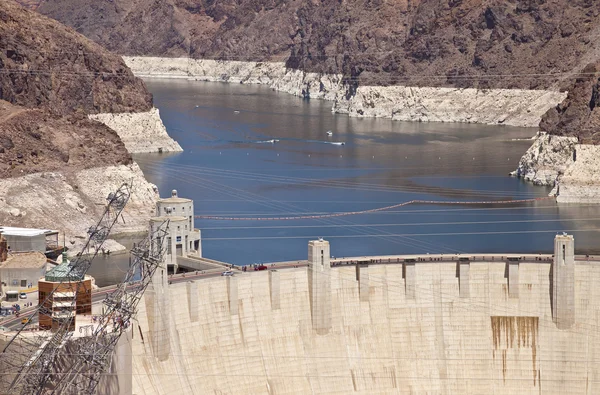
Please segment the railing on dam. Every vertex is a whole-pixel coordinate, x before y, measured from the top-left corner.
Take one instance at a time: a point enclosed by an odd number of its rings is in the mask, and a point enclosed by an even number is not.
[[[420,262],[456,262],[462,260],[467,260],[473,262],[505,262],[510,260],[517,261],[521,263],[551,263],[555,255],[549,254],[521,254],[517,253],[511,254],[462,254],[434,254],[412,255],[397,255],[375,256],[351,257],[332,257],[331,262],[331,266],[354,265],[358,263],[365,264],[389,264],[411,262],[417,263]],[[600,256],[580,255],[575,255],[576,262],[600,261]]]

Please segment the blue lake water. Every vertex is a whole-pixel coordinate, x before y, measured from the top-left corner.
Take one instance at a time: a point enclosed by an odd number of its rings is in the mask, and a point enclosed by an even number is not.
[[[331,113],[331,103],[317,100],[308,101],[259,86],[168,80],[147,80],[147,84],[169,133],[184,149],[184,153],[134,155],[148,180],[158,185],[163,197],[176,188],[180,195],[194,199],[196,215],[242,218],[272,218],[369,210],[413,200],[429,200],[442,202],[471,201],[500,201],[546,197],[549,190],[507,176],[530,145],[535,129],[462,124],[413,123],[376,119],[358,119]],[[391,254],[474,252],[551,252],[556,232],[567,231],[575,234],[577,253],[595,253],[597,232],[600,222],[600,208],[587,204],[557,205],[552,199],[525,203],[458,205],[436,204],[416,204],[373,213],[316,219],[225,220],[197,219],[195,224],[201,231],[204,256],[237,264],[302,259],[307,257],[307,241],[322,236],[331,242],[332,256],[349,256]]]

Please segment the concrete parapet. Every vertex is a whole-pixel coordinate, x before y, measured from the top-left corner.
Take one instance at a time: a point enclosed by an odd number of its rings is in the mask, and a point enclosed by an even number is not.
[[[359,284],[359,301],[369,302],[369,279],[368,264],[359,262],[356,265],[356,279]]]
[[[558,329],[569,329],[575,322],[575,280],[574,237],[571,235],[564,234],[555,236],[554,249],[554,260],[552,266],[552,314],[553,320]]]
[[[198,322],[198,283],[194,281],[190,281],[186,283],[186,291],[188,302],[189,310],[190,322]]]
[[[230,315],[238,315],[238,287],[237,278],[231,276],[226,277],[227,290],[229,309]]]
[[[271,306],[272,310],[280,310],[280,276],[278,270],[269,270],[269,282],[270,296]]]
[[[508,292],[509,298],[519,298],[519,261],[510,261],[510,259],[507,263],[507,272],[508,288]]]
[[[315,241],[309,241],[308,250],[308,275],[309,293],[312,323],[313,329],[319,334],[327,334],[331,326],[332,311],[331,310],[331,280],[330,249],[329,242],[320,239]]]
[[[469,277],[470,269],[470,260],[460,260],[458,263],[459,292],[459,297],[466,298],[470,297],[470,285],[469,281],[470,281]]]
[[[408,300],[414,300],[416,297],[416,271],[415,262],[403,262],[403,275],[405,282],[405,298]]]

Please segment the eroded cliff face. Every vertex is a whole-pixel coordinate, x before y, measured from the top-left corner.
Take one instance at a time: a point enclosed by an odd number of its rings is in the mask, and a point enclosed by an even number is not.
[[[540,123],[540,129],[550,134],[562,136],[575,136],[581,144],[596,144],[600,143],[600,61],[588,65],[579,75],[575,82],[569,89],[569,93],[565,100],[555,107],[551,108],[543,117]]]
[[[120,57],[111,53],[56,21],[24,8],[12,0],[3,0],[0,4],[0,98],[14,104],[32,108],[44,108],[56,114],[68,114],[80,111],[87,113],[146,111],[152,109],[152,97],[141,80],[134,77]]]
[[[112,233],[127,232],[143,232],[147,230],[148,220],[152,215],[158,195],[157,187],[147,181],[136,163],[126,165],[104,166],[80,170],[36,172],[25,176],[0,179],[0,223],[7,226],[29,227],[55,229],[66,235],[67,245],[71,251],[77,252],[84,242],[88,228],[97,223],[105,207],[108,194],[113,192],[123,184],[133,182],[132,195],[124,211],[123,220],[116,223]]]
[[[532,145],[523,156],[520,161],[517,169],[511,174],[532,182],[536,185],[549,186],[554,186],[558,177],[563,174],[567,168],[573,161],[573,153],[577,144],[577,137],[557,136],[549,135],[545,133],[540,133],[536,137]]]
[[[292,1],[274,0],[225,1],[193,0],[117,0],[101,3],[91,0],[48,0],[42,2],[37,11],[58,20],[117,53],[136,56],[158,56],[249,61],[286,61],[288,67],[329,74],[342,74],[351,82],[368,85],[447,86],[458,87],[544,89],[553,86],[565,77],[561,73],[580,69],[592,60],[588,58],[596,47],[597,26],[600,21],[600,3],[587,0],[512,1],[488,0],[394,0],[346,0],[341,2],[297,0]]]
[[[69,247],[76,249],[78,243],[83,241],[89,226],[97,222],[106,203],[106,196],[126,182],[134,183],[133,196],[125,211],[125,224],[119,223],[114,231],[145,231],[158,195],[155,186],[147,182],[139,168],[132,160],[124,141],[115,130],[87,117],[91,114],[125,114],[118,124],[122,130],[134,124],[139,128],[149,127],[150,132],[146,137],[143,130],[135,136],[140,140],[149,137],[161,137],[160,144],[173,143],[177,151],[182,149],[167,136],[156,110],[152,109],[152,97],[141,80],[135,77],[120,57],[112,54],[83,36],[53,20],[23,8],[12,0],[0,1],[0,223],[6,225],[56,229],[69,237]],[[161,127],[151,128],[159,122]]]
[[[131,163],[131,157],[120,138],[114,131],[98,122],[88,120],[85,114],[73,114],[67,117],[62,117],[43,109],[30,109],[13,105],[0,99],[0,179],[21,176],[42,171],[63,171],[84,169],[98,166],[127,165]]]

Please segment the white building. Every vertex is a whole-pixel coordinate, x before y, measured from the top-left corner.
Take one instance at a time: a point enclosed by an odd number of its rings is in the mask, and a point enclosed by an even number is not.
[[[10,251],[15,252],[30,252],[35,251],[43,253],[46,253],[47,247],[54,248],[58,248],[58,231],[46,229],[40,229],[13,227],[2,226],[0,229],[0,233],[6,240]]]
[[[154,230],[162,223],[168,219],[170,222],[167,242],[166,261],[173,269],[175,273],[178,267],[177,260],[177,256],[187,257],[190,256],[201,257],[201,235],[200,230],[194,227],[194,209],[193,200],[185,198],[178,197],[176,190],[173,190],[170,198],[163,198],[158,200],[156,206],[156,216],[150,220],[150,232]]]
[[[8,254],[6,261],[0,263],[0,292],[3,296],[9,291],[16,292],[25,291],[31,287],[37,287],[39,279],[45,275],[47,262],[45,255],[39,252],[27,252],[25,253],[14,253]]]

